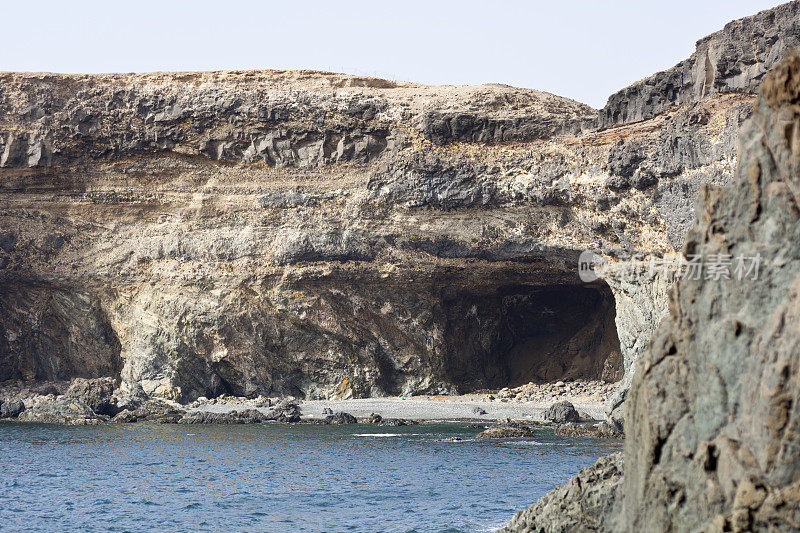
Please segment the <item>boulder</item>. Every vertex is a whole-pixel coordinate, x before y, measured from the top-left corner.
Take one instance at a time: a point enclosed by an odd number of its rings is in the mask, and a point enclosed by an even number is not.
[[[378,425],[382,423],[384,418],[380,415],[375,413],[373,413],[367,418],[363,420],[367,423]]]
[[[114,378],[108,377],[103,378],[89,379],[78,378],[73,381],[65,395],[67,398],[83,402],[97,414],[111,416],[116,415],[120,410],[114,397],[114,393],[116,386]]]
[[[16,418],[25,410],[25,406],[23,402],[18,400],[5,400],[0,403],[0,418]]]
[[[355,424],[359,421],[352,415],[348,413],[344,412],[339,412],[332,414],[328,415],[325,419],[325,424],[333,424],[337,425],[342,424]]]
[[[296,402],[288,400],[284,400],[277,405],[266,415],[266,419],[280,422],[291,423],[296,423],[301,421],[301,412],[299,406]]]
[[[553,404],[547,408],[543,416],[546,420],[554,423],[561,424],[568,422],[577,422],[581,419],[573,404],[567,401],[562,401]]]

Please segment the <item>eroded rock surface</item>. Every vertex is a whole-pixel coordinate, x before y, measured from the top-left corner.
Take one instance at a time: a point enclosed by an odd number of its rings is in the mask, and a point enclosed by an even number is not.
[[[595,479],[587,488],[581,474],[514,519],[509,528],[516,531],[541,531],[576,529],[614,531],[796,531],[800,526],[800,339],[800,159],[800,57],[794,52],[765,79],[755,114],[742,131],[740,159],[734,182],[726,188],[703,187],[701,215],[686,239],[685,251],[708,258],[722,256],[760,257],[758,272],[750,271],[741,276],[685,278],[677,281],[670,294],[670,314],[657,331],[652,345],[637,362],[627,405],[624,475],[613,487]],[[616,503],[600,508],[592,504],[603,497]],[[581,491],[566,492],[569,486],[581,487]]]
[[[796,530],[800,524],[800,380],[800,246],[800,58],[795,53],[765,79],[755,117],[742,132],[740,161],[734,183],[726,189],[704,189],[704,210],[697,226],[687,235],[686,250],[705,256],[725,254],[763,257],[758,275],[739,279],[680,280],[672,291],[670,316],[657,332],[652,349],[639,361],[628,404],[624,512],[622,522],[632,530]]]
[[[558,487],[540,499],[537,504],[516,514],[506,527],[499,531],[506,533],[524,531],[548,533],[558,533],[576,531],[613,531],[611,519],[620,502],[623,476],[623,453],[616,453],[599,459],[597,463],[582,470],[566,484]]]

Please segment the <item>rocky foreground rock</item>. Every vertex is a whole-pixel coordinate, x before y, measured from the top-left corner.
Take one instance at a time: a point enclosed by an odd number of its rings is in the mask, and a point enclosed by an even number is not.
[[[510,522],[500,532],[507,533],[524,531],[550,533],[555,532],[591,531],[613,531],[614,525],[613,519],[621,499],[623,472],[623,453],[616,453],[600,459],[595,465],[582,470],[566,484],[557,488],[543,497],[532,507],[516,514]]]
[[[765,79],[754,117],[742,131],[740,160],[735,180],[729,188],[703,190],[704,207],[697,226],[687,235],[686,250],[700,254],[745,254],[764,258],[757,278],[745,280],[681,280],[672,291],[670,316],[658,331],[651,350],[642,358],[630,394],[628,409],[623,523],[639,529],[796,530],[800,525],[800,325],[800,57],[795,52]]]
[[[670,315],[658,330],[651,347],[638,362],[627,405],[624,469],[608,467],[619,459],[604,459],[517,516],[508,526],[509,531],[797,531],[800,527],[800,270],[800,57],[795,53],[779,64],[763,83],[754,116],[741,131],[739,161],[734,182],[726,188],[704,187],[697,225],[687,234],[685,252],[704,256],[744,254],[763,258],[758,274],[742,279],[679,279],[670,293]]]

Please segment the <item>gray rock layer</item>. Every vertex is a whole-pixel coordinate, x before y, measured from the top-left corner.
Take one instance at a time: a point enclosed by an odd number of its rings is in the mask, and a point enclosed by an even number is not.
[[[624,510],[620,523],[630,531],[700,530],[733,531],[755,530],[796,531],[800,525],[800,302],[800,57],[792,55],[772,72],[764,82],[755,115],[742,131],[740,160],[734,182],[727,189],[703,189],[703,211],[698,224],[687,236],[686,251],[710,257],[717,253],[763,258],[757,278],[722,280],[679,280],[671,294],[669,317],[658,330],[651,350],[639,361],[628,401]]]

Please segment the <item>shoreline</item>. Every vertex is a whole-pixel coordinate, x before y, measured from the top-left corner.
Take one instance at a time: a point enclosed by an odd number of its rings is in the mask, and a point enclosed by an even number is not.
[[[323,420],[329,414],[325,410],[348,413],[360,419],[376,414],[384,418],[392,418],[425,421],[460,422],[471,422],[478,421],[495,422],[499,420],[514,419],[540,423],[546,422],[544,415],[545,410],[555,402],[566,400],[573,404],[578,411],[584,413],[586,417],[599,422],[606,420],[603,403],[583,396],[567,396],[547,401],[499,402],[482,400],[478,395],[462,395],[458,396],[428,396],[372,398],[337,400],[297,400],[302,420]],[[271,407],[255,407],[244,402],[233,402],[206,404],[187,408],[188,412],[225,413],[255,409],[267,415]]]
[[[344,423],[392,421],[396,423],[431,421],[496,423],[511,420],[521,423],[541,424],[549,422],[544,413],[553,405],[565,401],[572,404],[572,420],[587,423],[606,421],[605,405],[617,384],[589,381],[561,382],[537,385],[532,383],[511,389],[505,388],[498,391],[480,391],[459,395],[430,395],[335,399],[315,399],[303,400],[293,397],[240,397],[224,395],[211,399],[203,397],[185,404],[173,400],[122,395],[114,378],[78,379],[68,382],[56,382],[33,385],[20,383],[0,388],[0,409],[3,419],[23,422],[60,423],[73,425],[156,421],[166,423],[257,423],[261,421]]]

